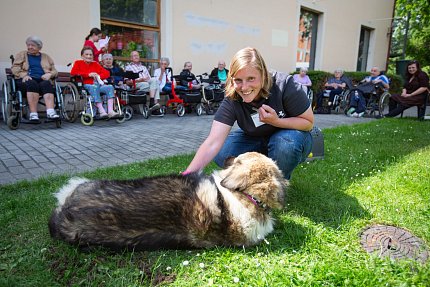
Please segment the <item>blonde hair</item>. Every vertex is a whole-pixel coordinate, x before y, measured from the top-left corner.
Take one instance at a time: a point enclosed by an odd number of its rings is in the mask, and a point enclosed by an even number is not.
[[[239,94],[237,94],[234,88],[233,79],[238,71],[249,65],[259,71],[262,79],[262,86],[260,92],[260,96],[266,98],[268,97],[272,84],[272,78],[268,71],[264,60],[259,52],[254,48],[249,47],[239,50],[233,57],[230,66],[228,75],[226,83],[225,92],[226,97],[232,98],[234,100],[238,100],[241,98]]]

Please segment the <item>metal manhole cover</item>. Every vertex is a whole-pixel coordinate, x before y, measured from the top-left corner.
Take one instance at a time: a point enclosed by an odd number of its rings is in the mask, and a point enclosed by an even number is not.
[[[392,259],[404,259],[404,258],[416,260],[424,263],[429,258],[429,252],[423,240],[415,236],[408,231],[404,229],[392,226],[382,225],[374,225],[364,229],[361,234],[361,244],[368,253],[376,254],[380,257],[389,257]]]

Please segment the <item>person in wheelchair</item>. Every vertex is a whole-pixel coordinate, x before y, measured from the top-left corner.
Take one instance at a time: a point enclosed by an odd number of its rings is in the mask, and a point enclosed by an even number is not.
[[[110,118],[118,116],[118,113],[113,110],[114,98],[114,87],[111,85],[105,85],[103,80],[109,78],[111,74],[98,63],[94,61],[94,57],[92,47],[87,46],[81,49],[81,54],[82,60],[75,61],[70,72],[71,76],[78,76],[82,77],[84,87],[94,99],[95,105],[98,109],[100,118]],[[108,112],[107,113],[103,106],[103,101],[101,97],[101,93],[105,94],[108,100],[107,101]]]
[[[226,64],[225,65],[225,61],[219,59],[217,67],[212,70],[210,74],[210,77],[213,78],[218,78],[222,87],[224,87],[226,82],[229,70],[225,68]]]
[[[110,77],[104,80],[105,83],[113,85],[116,88],[122,89],[126,89],[127,87],[124,82],[124,70],[119,66],[114,64],[114,62],[112,54],[108,53],[102,55],[102,62],[103,68],[110,72]]]
[[[308,91],[312,85],[312,83],[308,75],[307,74],[307,68],[303,67],[299,69],[301,70],[300,71],[299,74],[294,74],[293,77],[294,82],[295,82],[301,85],[302,89],[304,90],[307,95],[308,93]]]
[[[152,79],[147,69],[141,62],[140,56],[138,51],[131,51],[131,61],[125,68],[125,72],[129,71],[134,73],[139,74],[139,77],[133,80],[126,80],[126,84],[130,87],[135,86],[139,91],[144,92],[149,92],[150,100],[149,108],[153,115],[161,115],[159,110],[160,106],[159,102],[160,98],[160,91],[158,83],[156,79]]]
[[[201,85],[194,74],[191,72],[192,68],[192,62],[188,61],[184,63],[184,68],[180,74],[181,80],[180,82],[181,86],[188,87],[188,89],[198,90],[201,89]]]
[[[334,76],[328,79],[326,83],[324,85],[325,90],[319,93],[317,97],[317,103],[316,107],[317,109],[323,106],[323,100],[325,95],[328,94],[329,99],[328,102],[328,107],[332,109],[336,95],[340,95],[344,90],[347,86],[346,80],[343,76],[344,71],[341,69],[336,69],[334,72]]]
[[[46,108],[47,118],[53,120],[59,119],[59,117],[55,111],[54,106],[54,97],[55,89],[53,84],[53,80],[58,74],[51,56],[39,51],[43,48],[43,44],[40,38],[36,36],[31,36],[26,39],[27,50],[19,52],[15,57],[11,69],[16,81],[17,86],[26,96],[30,112],[29,117],[29,121],[36,123],[40,122],[38,115],[37,107],[40,95],[43,95]]]
[[[381,90],[389,90],[389,80],[381,71],[378,67],[372,67],[370,72],[370,76],[367,76],[361,81],[359,85],[351,90],[350,107],[347,112],[347,116],[359,117],[363,116],[366,110],[367,102],[370,98],[370,94],[375,94]]]

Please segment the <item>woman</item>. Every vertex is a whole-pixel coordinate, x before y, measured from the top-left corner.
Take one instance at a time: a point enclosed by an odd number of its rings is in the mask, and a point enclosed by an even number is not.
[[[114,65],[113,57],[112,54],[108,53],[102,55],[102,60],[103,68],[110,72],[110,78],[106,79],[105,83],[114,85],[114,87],[125,89],[126,89],[126,85],[124,83],[124,70],[120,67],[118,65]]]
[[[43,95],[46,108],[47,118],[55,120],[59,118],[54,109],[54,94],[55,92],[52,80],[56,77],[58,73],[51,57],[44,53],[40,52],[43,45],[42,41],[36,36],[31,36],[26,39],[27,50],[20,52],[16,55],[11,69],[14,76],[17,81],[17,86],[26,96],[30,112],[29,117],[29,121],[36,123],[40,123],[37,110],[38,102],[40,95]]]
[[[312,148],[312,137],[309,131],[312,129],[314,118],[308,98],[302,89],[298,89],[292,78],[283,73],[277,73],[273,76],[268,73],[264,60],[256,49],[248,47],[237,52],[231,62],[225,91],[226,97],[216,113],[209,135],[198,150],[194,158],[188,167],[182,174],[201,171],[213,158],[219,166],[223,166],[225,159],[231,156],[237,156],[248,151],[257,151],[267,155],[277,162],[285,177],[289,179],[293,170],[298,164],[306,159]],[[230,132],[236,120],[240,129]]]
[[[413,106],[422,106],[426,104],[425,101],[428,94],[429,82],[429,78],[427,74],[421,70],[420,65],[418,61],[412,61],[408,63],[405,74],[406,76],[404,87],[401,94],[394,95],[390,98],[389,105],[389,113],[384,115],[386,117],[394,117],[400,114],[405,110]],[[418,116],[423,119],[424,115],[423,114]]]
[[[110,73],[106,70],[98,63],[94,61],[93,52],[91,47],[84,47],[81,51],[82,60],[78,60],[74,62],[73,66],[70,72],[72,76],[81,76],[83,81],[84,86],[90,94],[94,99],[95,104],[98,109],[101,118],[114,117],[118,115],[113,109],[114,93],[114,87],[111,85],[104,85],[102,80],[106,79],[110,77]],[[105,93],[108,100],[108,112],[106,112],[103,106],[103,102],[101,98],[100,93]]]
[[[85,38],[84,47],[91,47],[91,48],[93,52],[95,61],[99,62],[99,56],[108,50],[104,46],[99,49],[95,46],[95,43],[99,42],[99,41],[102,37],[102,32],[100,29],[96,28],[92,28],[90,31],[89,35]]]
[[[300,69],[300,73],[293,76],[294,81],[302,86],[303,90],[307,93],[309,88],[312,86],[312,83],[308,75],[307,74],[307,68],[303,67],[301,68]]]

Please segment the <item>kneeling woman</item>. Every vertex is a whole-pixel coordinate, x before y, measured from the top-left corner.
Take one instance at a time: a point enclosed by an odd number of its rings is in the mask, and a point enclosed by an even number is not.
[[[105,69],[98,63],[94,61],[93,51],[91,47],[86,46],[81,50],[81,54],[82,60],[78,60],[74,62],[71,72],[71,76],[82,76],[84,86],[90,94],[94,99],[95,104],[99,111],[101,117],[114,117],[119,114],[113,111],[114,91],[114,87],[110,85],[106,85],[101,81],[110,77],[110,73]],[[105,93],[108,100],[108,113],[104,110],[100,93]]]
[[[291,174],[296,166],[307,158],[312,148],[312,137],[310,131],[313,126],[314,117],[309,101],[304,91],[294,83],[293,78],[284,73],[269,74],[262,56],[256,49],[248,47],[238,51],[232,59],[226,84],[226,97],[217,111],[209,135],[198,150],[194,158],[188,167],[182,174],[200,171],[213,159],[219,166],[223,166],[225,160],[231,156],[237,156],[245,152],[254,151],[265,154],[277,162],[286,179],[290,179]],[[236,121],[240,129],[230,132]]]

